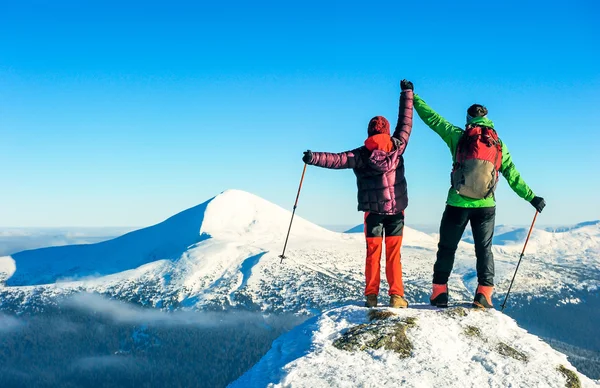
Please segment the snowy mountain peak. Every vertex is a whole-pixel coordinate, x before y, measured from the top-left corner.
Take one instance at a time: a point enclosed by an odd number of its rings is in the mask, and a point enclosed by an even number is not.
[[[285,235],[290,222],[291,212],[257,196],[240,190],[227,190],[203,203],[179,213],[156,225],[128,233],[115,239],[95,244],[54,247],[19,252],[9,257],[0,257],[0,282],[6,281],[8,286],[22,286],[54,283],[58,280],[78,280],[84,278],[104,276],[138,268],[144,265],[162,260],[178,260],[196,245],[211,238],[223,241],[230,241],[242,245],[252,245],[281,240]],[[316,240],[330,238],[336,234],[299,217],[295,217],[290,239],[302,237]]]
[[[275,235],[280,236],[285,234],[290,223],[291,212],[253,194],[239,190],[226,190],[212,199],[208,202],[201,232],[218,238],[237,240],[243,239],[262,240],[269,238]],[[324,234],[329,235],[333,233],[299,217],[295,217],[292,231],[293,235],[311,235],[318,236]]]
[[[480,311],[458,307],[440,311],[421,304],[408,309],[389,309],[369,310],[354,306],[348,306],[330,310],[308,321],[276,340],[271,349],[258,364],[229,387],[263,386],[282,387],[290,386],[299,387],[386,386],[453,387],[477,386],[556,387],[574,386],[597,387],[594,382],[580,373],[570,364],[565,355],[554,350],[535,336],[518,327],[514,320],[497,311]]]

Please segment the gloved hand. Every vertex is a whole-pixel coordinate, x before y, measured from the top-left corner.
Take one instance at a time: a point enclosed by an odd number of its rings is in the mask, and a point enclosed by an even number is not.
[[[401,88],[401,90],[413,90],[414,88],[413,84],[412,82],[405,79],[403,79],[400,84]]]
[[[308,150],[304,152],[304,155],[302,159],[304,163],[308,164],[309,163],[312,161],[312,151]]]
[[[546,205],[546,204],[545,200],[541,197],[535,196],[530,202],[534,208],[536,208],[537,211],[541,213],[544,208]]]

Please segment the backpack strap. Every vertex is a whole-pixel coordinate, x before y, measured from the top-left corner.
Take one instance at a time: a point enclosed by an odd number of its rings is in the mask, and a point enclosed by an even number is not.
[[[453,166],[453,170],[456,170],[460,164],[465,158],[469,151],[470,145],[477,140],[481,133],[481,127],[468,124],[465,130],[462,135],[457,144],[456,160]]]

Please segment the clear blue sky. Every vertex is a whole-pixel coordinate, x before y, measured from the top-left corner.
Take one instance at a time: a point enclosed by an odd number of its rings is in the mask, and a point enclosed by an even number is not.
[[[600,6],[595,1],[547,1],[459,2],[437,1],[388,2],[264,1],[162,2],[148,1],[0,1],[0,226],[109,226],[153,224],[230,188],[244,189],[291,210],[302,167],[302,151],[343,151],[362,145],[370,117],[384,114],[395,126],[400,79],[412,79],[416,91],[441,114],[457,125],[464,125],[465,109],[474,102],[485,104],[524,179],[549,203],[539,223],[560,225],[599,218],[600,120]],[[417,118],[405,157],[410,198],[406,224],[438,224],[449,184],[450,154],[443,142]],[[297,214],[319,224],[360,224],[362,215],[356,211],[356,188],[352,172],[323,170],[313,167],[308,170]],[[498,190],[498,223],[527,224],[533,216],[533,207],[513,194],[504,180]]]

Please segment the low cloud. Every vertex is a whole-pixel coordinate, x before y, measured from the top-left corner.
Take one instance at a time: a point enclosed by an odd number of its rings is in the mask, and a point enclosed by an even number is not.
[[[27,320],[7,314],[0,314],[0,388],[21,386],[26,387],[48,386],[59,387],[116,386],[126,388],[149,386],[165,387],[176,386],[190,387],[195,386],[224,387],[257,362],[270,348],[273,340],[304,318],[293,316],[264,316],[259,312],[217,312],[187,311],[166,312],[108,299],[98,294],[80,293],[62,300],[58,307],[27,316]],[[31,350],[26,356],[21,352],[26,341]]]
[[[125,369],[129,370],[136,366],[133,359],[117,355],[105,355],[101,356],[94,356],[81,358],[73,362],[72,367],[80,371],[103,370],[107,368],[114,369]]]
[[[1,314],[0,315],[0,334],[10,332],[17,330],[23,326],[23,322],[16,318],[12,316]]]
[[[232,312],[222,313],[195,311],[182,311],[168,312],[147,308],[143,308],[133,304],[109,299],[97,294],[80,293],[72,296],[64,302],[66,306],[87,312],[98,314],[117,323],[158,325],[163,326],[184,326],[189,325],[205,327],[214,327],[231,326],[243,323],[249,323],[264,324],[264,319],[259,313],[245,312]]]
[[[14,274],[16,270],[16,266],[15,262],[13,258],[9,256],[2,256],[4,257],[0,257],[0,283],[4,282]]]

